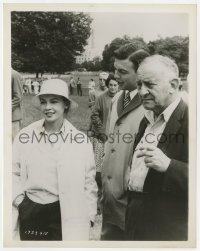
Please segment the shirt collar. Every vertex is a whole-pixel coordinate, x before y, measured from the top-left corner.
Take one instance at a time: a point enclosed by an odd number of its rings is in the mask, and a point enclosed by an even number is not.
[[[125,93],[127,94],[127,92],[131,93],[130,94],[131,101],[133,99],[138,92],[137,89],[136,89],[132,91],[127,91],[127,89]]]
[[[169,122],[168,121],[170,118],[172,114],[178,105],[181,99],[179,98],[181,97],[179,97],[174,100],[176,101],[174,101],[159,115],[155,121],[154,116],[154,112],[150,110],[147,110],[145,114],[145,116],[150,124],[154,124],[157,121],[161,119],[165,121],[165,122]]]
[[[44,124],[45,120],[43,119],[41,124],[39,125],[38,130],[39,134],[48,134],[45,129]],[[63,124],[60,130],[57,132],[55,133],[62,134],[63,134],[63,136],[66,130],[64,121],[65,121],[64,119]]]

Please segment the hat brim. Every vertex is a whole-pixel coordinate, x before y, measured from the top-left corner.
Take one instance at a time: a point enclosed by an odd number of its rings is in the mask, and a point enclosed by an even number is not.
[[[39,96],[46,95],[44,94],[40,93],[42,94],[38,94],[32,98],[32,104],[35,108],[40,109],[40,101]],[[59,95],[57,96],[60,96],[64,98],[69,101],[70,101],[70,110],[73,110],[78,108],[78,104],[73,100],[69,98],[64,97],[64,96]],[[58,94],[53,93],[52,94],[52,95],[56,95]],[[49,94],[50,94],[52,93],[48,93]]]

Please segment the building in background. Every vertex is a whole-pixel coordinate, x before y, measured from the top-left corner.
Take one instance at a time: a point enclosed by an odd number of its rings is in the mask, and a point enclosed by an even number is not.
[[[95,56],[97,56],[95,51],[94,34],[94,30],[92,29],[90,38],[88,40],[88,44],[85,48],[85,50],[81,55],[77,56],[76,57],[76,62],[77,64],[81,64],[86,61],[92,61]]]

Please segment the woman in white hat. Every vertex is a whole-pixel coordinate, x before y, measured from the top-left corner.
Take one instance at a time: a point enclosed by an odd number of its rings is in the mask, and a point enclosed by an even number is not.
[[[64,118],[64,114],[68,111],[73,102],[68,97],[68,90],[67,85],[64,81],[57,79],[53,79],[44,81],[41,87],[41,91],[37,96],[44,119],[35,122],[20,131],[14,140],[13,149],[13,229],[15,239],[20,237],[21,240],[89,240],[89,228],[93,224],[96,213],[97,199],[97,188],[95,180],[95,166],[92,146],[85,134],[79,131],[68,121]]]

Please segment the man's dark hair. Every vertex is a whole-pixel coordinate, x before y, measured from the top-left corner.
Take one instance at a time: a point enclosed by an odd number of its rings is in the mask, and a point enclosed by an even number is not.
[[[132,62],[134,66],[134,70],[137,71],[141,62],[147,57],[151,56],[150,55],[149,53],[142,49],[140,49],[133,53],[128,57],[129,61],[131,61]]]
[[[127,43],[121,46],[116,50],[114,52],[114,56],[116,59],[123,60],[127,59],[131,54],[138,50],[138,47],[132,43]]]
[[[134,69],[136,72],[140,64],[143,60],[145,58],[151,55],[146,51],[143,49],[139,49],[138,51],[138,47],[135,45],[131,43],[127,43],[127,44],[121,46],[121,47],[114,51],[114,55],[116,59],[123,60],[128,59],[132,62],[134,66]]]
[[[113,73],[110,73],[108,77],[105,82],[106,87],[110,86],[109,85],[109,83],[111,80],[115,80],[116,82],[116,78],[115,78]]]

